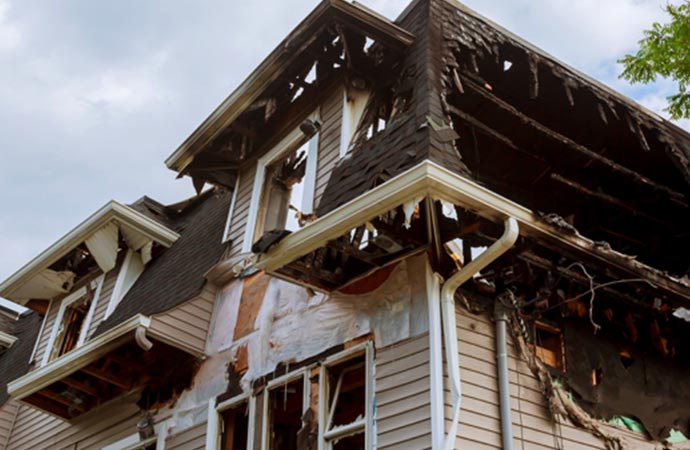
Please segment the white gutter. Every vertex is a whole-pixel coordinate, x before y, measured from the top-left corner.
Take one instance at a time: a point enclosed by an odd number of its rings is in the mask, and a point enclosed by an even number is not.
[[[594,262],[604,263],[632,276],[647,278],[660,289],[690,301],[690,289],[679,280],[662,274],[657,270],[638,262],[623,254],[602,249],[590,239],[578,234],[564,233],[562,229],[541,220],[534,212],[463,176],[450,171],[430,161],[424,161],[383,184],[356,198],[286,237],[273,247],[254,266],[278,277],[284,277],[275,271],[299,258],[323,246],[325,242],[344,235],[365,222],[420,196],[430,197],[435,200],[444,200],[467,209],[486,219],[493,221],[502,221],[507,217],[513,217],[519,225],[521,234],[570,252],[572,257]]]
[[[44,366],[8,383],[8,394],[14,398],[20,400],[77,371],[105,355],[122,344],[125,339],[131,338],[130,334],[141,328],[149,328],[151,321],[149,317],[142,315],[137,315],[90,341],[80,347],[69,352]]]
[[[450,429],[445,439],[444,450],[450,450],[454,448],[461,404],[462,395],[457,342],[457,332],[455,314],[455,292],[460,286],[490,264],[513,246],[519,235],[518,222],[511,217],[504,221],[505,230],[502,236],[485,251],[459,271],[451,276],[443,285],[441,289],[441,312],[442,316],[448,374],[451,382],[451,393],[453,405],[453,417]]]

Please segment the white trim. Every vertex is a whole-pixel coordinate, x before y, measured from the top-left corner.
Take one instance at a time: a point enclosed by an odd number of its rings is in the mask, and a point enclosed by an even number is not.
[[[348,88],[343,89],[343,105],[341,115],[340,145],[339,148],[339,157],[343,158],[348,152],[352,139],[366,108],[370,95],[370,91],[356,91],[352,88],[352,102],[348,98]]]
[[[79,289],[71,293],[60,301],[60,307],[53,326],[49,340],[42,359],[41,366],[45,366],[49,361],[55,349],[54,349],[59,329],[61,328],[62,322],[66,308],[73,303],[81,299],[86,295],[87,291],[86,287],[84,286]],[[83,323],[80,332],[80,337],[84,329]]]
[[[270,391],[289,383],[302,377],[303,381],[303,406],[302,413],[306,412],[310,407],[310,391],[309,372],[306,367],[289,373],[274,379],[268,382],[264,392],[264,396],[262,410],[262,435],[261,450],[268,450],[269,439],[268,435],[269,431],[268,427],[269,417],[269,403]]]
[[[209,407],[206,439],[205,444],[205,450],[219,450],[223,430],[222,427],[222,413],[227,410],[237,406],[243,403],[247,403],[248,424],[247,437],[247,445],[246,450],[253,450],[253,445],[255,422],[255,417],[256,397],[245,393],[216,404],[216,398],[209,400]]]
[[[275,146],[265,154],[259,158],[256,164],[256,171],[251,196],[250,204],[244,238],[242,252],[250,252],[256,236],[259,224],[258,216],[260,212],[266,168],[280,158],[285,152],[289,148],[306,137],[299,127],[296,127]],[[311,195],[313,208],[314,185],[316,169],[314,168],[313,182],[309,186],[305,181],[305,197],[308,190],[312,191]],[[318,112],[314,112],[305,119],[309,120],[319,120]],[[310,139],[310,150],[311,148],[311,142],[315,137],[318,141],[318,133]],[[309,158],[307,163],[309,166]]]
[[[226,222],[223,235],[222,243],[225,243],[229,240],[235,207],[236,207],[236,203],[240,186],[240,175],[238,172],[236,179],[235,186],[233,192]]]
[[[678,280],[668,276],[654,275],[655,269],[638,262],[630,264],[623,254],[603,250],[590,239],[581,235],[565,233],[557,227],[546,223],[530,210],[478,184],[463,176],[450,171],[431,161],[424,161],[300,229],[288,235],[268,251],[254,267],[283,278],[276,270],[320,247],[326,242],[339,237],[367,221],[420,196],[429,196],[435,200],[444,200],[463,207],[489,220],[497,222],[512,216],[516,219],[523,235],[566,248],[576,256],[588,261],[594,260],[603,262],[625,273],[647,278],[661,289],[686,299],[690,299],[686,288]]]
[[[151,320],[147,316],[137,315],[83,345],[79,348],[71,351],[52,361],[42,367],[8,383],[8,392],[15,400],[20,400],[78,370],[108,353],[121,344],[122,339],[140,327],[149,328]]]
[[[152,240],[164,246],[169,247],[179,238],[179,234],[169,229],[158,222],[131,208],[116,201],[112,200],[93,214],[80,224],[0,284],[0,296],[23,305],[29,299],[22,299],[14,298],[13,294],[35,277],[104,226],[114,220],[119,225],[126,226],[133,229]]]
[[[11,347],[16,341],[17,339],[18,338],[10,334],[0,331],[0,347],[7,348]]]
[[[443,342],[441,326],[440,289],[440,280],[438,275],[434,273],[428,260],[426,265],[426,283],[429,320],[430,378],[431,433],[432,437],[432,448],[437,449],[443,448],[445,433],[445,414],[443,372]]]
[[[79,347],[86,341],[96,307],[101,293],[105,278],[105,274],[101,274],[95,281],[97,284],[96,290],[83,325],[83,328],[76,346]]]
[[[321,363],[319,375],[318,435],[318,450],[332,450],[333,441],[358,433],[363,429],[365,440],[365,450],[373,449],[374,430],[373,428],[375,412],[374,401],[374,388],[373,384],[374,374],[373,344],[370,340],[328,357]],[[346,425],[340,425],[330,430],[326,430],[331,412],[329,410],[331,400],[328,395],[329,387],[327,381],[327,368],[360,356],[364,356],[365,368],[365,396],[364,417]]]
[[[320,133],[318,132],[308,141],[308,155],[304,178],[304,186],[302,204],[303,210],[300,212],[307,214],[312,214],[314,210],[315,188],[319,154]]]
[[[143,272],[145,267],[139,254],[132,249],[128,249],[122,265],[120,268],[103,320],[107,319],[112,313],[134,283]]]

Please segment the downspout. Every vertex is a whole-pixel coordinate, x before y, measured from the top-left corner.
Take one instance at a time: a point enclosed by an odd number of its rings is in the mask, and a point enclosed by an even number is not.
[[[518,223],[514,218],[510,217],[504,221],[504,234],[485,251],[459,271],[450,277],[443,285],[441,292],[441,309],[446,355],[453,407],[453,417],[450,429],[446,436],[444,450],[453,450],[455,442],[459,417],[462,396],[457,341],[457,334],[455,314],[455,292],[460,286],[495,260],[513,246],[519,235]],[[512,445],[503,449],[512,450]]]
[[[504,450],[513,450],[513,443],[509,379],[506,331],[507,328],[508,316],[504,307],[498,299],[495,304],[495,313],[494,317],[495,321],[496,348],[497,370],[498,381],[499,403],[501,422],[501,433]]]

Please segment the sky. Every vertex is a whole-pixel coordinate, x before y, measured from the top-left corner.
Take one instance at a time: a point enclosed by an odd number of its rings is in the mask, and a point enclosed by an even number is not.
[[[162,162],[316,5],[316,0],[273,0],[251,1],[221,0],[129,0],[107,1],[79,0],[0,0],[0,259],[0,281],[6,278],[108,201],[132,202],[145,194],[167,204],[194,195],[190,179],[178,179]],[[467,5],[558,58],[658,112],[666,106],[665,97],[673,91],[673,83],[665,80],[649,86],[632,86],[617,77],[621,70],[615,60],[634,50],[643,30],[654,21],[664,21],[663,0],[466,0]],[[366,0],[362,3],[392,19],[406,7],[407,0]],[[678,123],[690,131],[690,120]]]

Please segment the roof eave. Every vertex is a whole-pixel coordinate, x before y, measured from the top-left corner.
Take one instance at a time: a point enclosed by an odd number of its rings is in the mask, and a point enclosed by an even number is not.
[[[352,24],[358,26],[366,33],[374,32],[403,48],[408,46],[414,41],[414,36],[391,21],[357,4],[349,3],[343,0],[323,0],[269,55],[197,128],[165,161],[166,166],[173,171],[182,172],[202,149],[259,97],[270,84],[280,77],[286,67],[298,58],[305,48],[309,46],[316,37],[316,31],[327,23],[328,19]]]
[[[12,298],[13,293],[41,271],[47,268],[84,241],[88,237],[105,225],[112,221],[131,228],[152,240],[166,247],[170,246],[179,238],[179,234],[156,221],[133,209],[114,200],[112,200],[105,205],[37,256],[0,284],[0,296],[22,304],[20,300]]]

